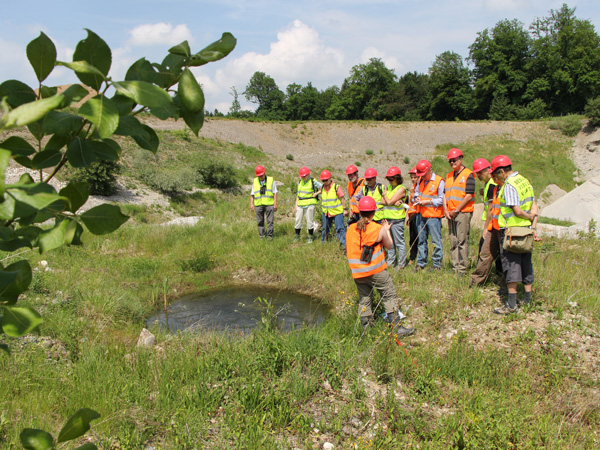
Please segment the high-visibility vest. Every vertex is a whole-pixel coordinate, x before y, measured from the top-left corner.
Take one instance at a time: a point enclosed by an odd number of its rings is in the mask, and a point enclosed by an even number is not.
[[[500,213],[500,202],[498,197],[499,191],[499,187],[496,185],[494,185],[493,198],[490,213],[492,214],[492,218],[488,226],[488,230],[491,231],[492,229],[499,230],[499,225],[498,220]]]
[[[490,178],[486,184],[484,188],[483,195],[484,211],[483,209],[482,219],[484,222],[487,218],[487,213],[489,209],[490,204],[488,197],[488,193],[491,186],[496,186],[496,183],[494,183],[493,179]]]
[[[534,191],[529,181],[524,177],[519,174],[506,178],[505,183],[500,190],[499,194],[500,214],[498,220],[500,228],[522,226],[526,227],[531,225],[531,221],[516,216],[512,208],[506,205],[504,194],[506,184],[509,184],[516,189],[519,197],[519,207],[525,212],[529,212],[533,206],[534,196]]]
[[[438,198],[438,192],[440,184],[442,180],[441,176],[436,175],[425,184],[425,180],[421,180],[419,184],[420,199],[434,199]],[[443,206],[424,205],[422,203],[419,207],[422,218],[442,218],[444,215]]]
[[[416,214],[420,212],[419,205],[414,204],[412,196],[409,195],[408,206],[409,204],[409,209],[407,210],[407,214],[409,218]],[[413,189],[416,189],[416,184],[413,184]]]
[[[455,180],[455,172],[451,171],[446,177],[445,194],[448,211],[455,211],[467,194],[466,191],[467,180],[472,172],[469,168],[464,168],[459,173],[457,178]],[[466,213],[474,211],[474,199],[472,198],[464,207],[460,212],[464,212]]]
[[[375,187],[372,191],[366,184],[363,188],[363,196],[367,196],[371,197],[375,200],[377,205],[377,209],[373,218],[374,221],[379,221],[383,219],[383,213],[382,194],[383,190],[380,183],[376,183]]]
[[[406,211],[403,206],[383,205],[383,219],[389,219],[398,220],[406,218]],[[403,185],[399,184],[393,189],[390,184],[386,189],[386,195],[391,199],[400,188],[406,189]]]
[[[381,241],[375,245],[382,225],[370,221],[363,232],[358,232],[356,223],[351,224],[348,229],[346,236],[347,254],[348,262],[354,279],[363,278],[381,272],[387,268],[384,249]],[[364,245],[374,246],[371,261],[368,263],[360,260]]]
[[[274,205],[273,181],[272,177],[266,176],[266,192],[262,196],[260,192],[261,185],[260,181],[258,177],[254,178],[253,186],[254,194],[254,206],[267,206]]]
[[[324,187],[321,192],[322,200],[322,209],[324,213],[330,216],[335,216],[343,213],[343,205],[341,200],[338,196],[337,193],[339,186],[333,182],[328,192]]]
[[[358,201],[355,197],[355,194],[359,192],[363,186],[365,181],[363,178],[359,178],[355,188],[352,182],[348,182],[349,203],[351,211],[355,214],[359,214],[360,212],[358,208]]]
[[[314,191],[314,180],[310,177],[306,182],[302,180],[299,181],[297,195],[298,199],[297,204],[300,207],[319,204],[317,198],[313,197]]]

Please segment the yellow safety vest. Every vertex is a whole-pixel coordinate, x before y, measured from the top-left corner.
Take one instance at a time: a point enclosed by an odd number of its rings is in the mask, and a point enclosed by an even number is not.
[[[487,213],[489,209],[489,203],[488,196],[489,188],[492,186],[496,186],[496,183],[494,183],[493,179],[490,178],[486,184],[484,188],[483,197],[484,208],[482,216],[482,221],[483,219],[484,223],[487,218]]]
[[[363,196],[367,196],[371,197],[376,201],[377,209],[373,218],[374,221],[379,221],[383,219],[382,191],[382,187],[380,183],[377,183],[373,191],[366,184],[363,188]]]
[[[519,197],[519,207],[525,212],[529,212],[533,206],[534,196],[534,191],[529,181],[519,174],[506,178],[505,183],[502,187],[498,195],[500,206],[500,214],[498,220],[500,228],[522,226],[526,227],[531,225],[531,221],[516,216],[512,208],[506,205],[504,195],[504,191],[506,184],[509,184],[516,189]]]
[[[337,195],[338,188],[338,184],[332,183],[328,192],[323,188],[321,193],[322,199],[322,209],[324,213],[330,216],[335,216],[343,213],[343,207],[341,199]]]
[[[261,195],[261,185],[260,181],[258,177],[255,178],[253,183],[254,197],[254,206],[267,206],[274,205],[273,181],[272,177],[267,176],[265,184],[266,184],[266,189],[265,193]]]
[[[383,211],[383,218],[396,220],[405,219],[406,215],[406,211],[403,206],[386,205],[382,207]],[[391,185],[386,188],[386,193],[389,198],[393,197],[398,189],[402,188],[406,189],[403,185],[399,184],[395,188],[391,189]]]
[[[318,202],[317,198],[313,197],[314,192],[313,185],[314,187],[314,182],[312,178],[309,178],[305,183],[302,179],[298,184],[298,189],[297,194],[298,200],[297,205],[301,207],[312,205],[316,205]]]

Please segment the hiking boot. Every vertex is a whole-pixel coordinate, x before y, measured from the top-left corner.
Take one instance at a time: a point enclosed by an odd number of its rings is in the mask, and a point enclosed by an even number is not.
[[[314,239],[313,237],[309,235],[309,237],[307,239],[307,243],[309,244],[313,243]]]
[[[388,313],[386,317],[387,322],[389,323],[392,328],[392,332],[398,337],[404,337],[412,335],[414,332],[414,328],[406,328],[401,325],[401,321],[405,316],[401,313],[396,314],[392,313]]]
[[[300,236],[296,234],[293,239],[294,244],[295,243],[300,241]]]
[[[360,316],[360,322],[364,329],[368,328],[372,323],[372,317],[370,316]]]
[[[394,332],[395,334],[398,338],[405,337],[409,336],[414,334],[414,328],[406,328],[401,325],[399,325],[395,327]]]
[[[512,308],[511,308],[506,304],[501,307],[495,308],[493,312],[496,314],[501,315],[506,315],[510,314],[515,313],[518,311],[518,307]]]
[[[440,271],[441,271],[441,267],[432,267],[428,269],[429,272]]]
[[[414,271],[417,272],[422,271],[424,268],[424,266],[422,266],[416,265]]]

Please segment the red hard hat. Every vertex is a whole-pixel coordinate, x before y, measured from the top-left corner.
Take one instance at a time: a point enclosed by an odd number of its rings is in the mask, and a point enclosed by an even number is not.
[[[265,169],[263,166],[259,165],[257,167],[256,165],[255,172],[256,176],[260,177],[261,176],[265,174]]]
[[[327,180],[331,178],[331,174],[330,171],[326,170],[323,170],[320,175],[320,179],[323,181]]]
[[[370,196],[366,196],[361,198],[358,204],[359,211],[362,212],[376,211],[377,207],[376,201],[371,197]]]
[[[370,168],[366,170],[364,176],[366,178],[374,178],[377,176],[377,172],[375,169],[371,168]]]
[[[346,175],[349,175],[358,172],[358,168],[354,165],[349,165],[346,170]]]
[[[491,171],[493,172],[497,169],[501,167],[504,167],[512,165],[511,161],[510,160],[507,156],[503,155],[499,155],[499,156],[494,157],[491,162]]]
[[[409,174],[416,174],[417,172],[417,171],[416,167],[412,167],[414,168],[410,169]]]
[[[393,166],[389,168],[387,172],[386,177],[392,177],[396,175],[401,175],[401,171],[398,167],[394,166]]]
[[[302,177],[310,174],[310,170],[306,167],[301,167],[299,171],[299,175]]]
[[[421,177],[422,175],[423,177],[432,166],[430,162],[429,161],[424,159],[425,160],[420,160],[415,167],[417,176]]]
[[[464,156],[461,150],[457,148],[453,148],[449,151],[448,156],[448,160]]]
[[[473,163],[473,172],[477,174],[478,173],[485,169],[490,168],[490,163],[484,158],[477,158]]]

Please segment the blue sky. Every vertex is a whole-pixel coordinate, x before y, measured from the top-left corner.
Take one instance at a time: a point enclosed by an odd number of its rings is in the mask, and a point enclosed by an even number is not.
[[[465,57],[478,32],[492,27],[501,19],[518,19],[527,26],[536,18],[548,16],[550,9],[559,9],[564,1],[543,0],[343,0],[298,1],[274,0],[124,0],[82,1],[66,0],[40,1],[17,0],[9,3],[5,0],[4,14],[0,18],[0,80],[15,78],[35,87],[35,78],[25,56],[25,46],[43,30],[54,42],[61,60],[70,61],[77,42],[87,36],[83,28],[89,28],[104,39],[113,50],[113,62],[110,74],[114,79],[122,78],[129,65],[144,56],[152,62],[160,62],[170,46],[188,39],[194,52],[216,40],[227,30],[238,38],[237,48],[224,60],[194,69],[195,76],[205,89],[207,108],[227,112],[233,98],[230,92],[233,85],[241,95],[254,71],[262,71],[272,76],[283,91],[289,83],[305,84],[310,81],[320,90],[333,85],[340,86],[352,67],[373,57],[381,58],[398,76],[410,71],[426,72],[437,55],[447,50],[454,51]],[[568,1],[569,7],[576,7],[577,18],[590,20],[597,30],[600,25],[600,2],[596,0]],[[75,82],[74,76],[65,68],[57,68],[45,83],[51,85]],[[249,106],[240,94],[242,105]]]

